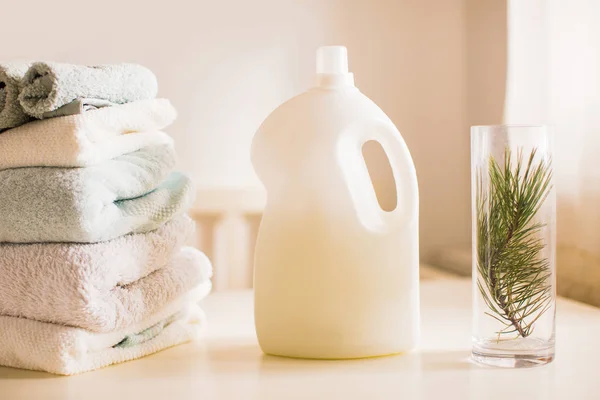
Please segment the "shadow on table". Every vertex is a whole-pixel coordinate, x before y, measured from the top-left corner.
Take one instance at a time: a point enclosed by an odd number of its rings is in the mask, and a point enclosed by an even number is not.
[[[60,376],[44,372],[32,371],[28,370],[5,367],[0,367],[0,380],[9,380],[30,379],[34,380],[41,379],[45,379],[60,378]]]
[[[470,351],[443,351],[425,351],[418,353],[416,353],[420,359],[421,365],[421,369],[427,371],[463,370],[477,368],[476,364],[473,363],[471,359],[471,355]]]
[[[141,374],[147,377],[183,376],[204,371],[212,371],[227,374],[267,374],[271,375],[290,374],[312,374],[322,372],[335,373],[339,372],[362,373],[374,373],[380,371],[400,372],[437,371],[461,370],[477,368],[470,360],[469,351],[418,351],[392,356],[345,360],[319,360],[299,359],[267,355],[263,354],[258,346],[254,345],[234,345],[214,347],[208,352],[200,346],[164,352],[160,357],[148,357],[139,362],[135,361],[117,365],[80,376],[88,377],[94,375],[95,377],[117,373],[124,378],[133,378]],[[47,373],[2,367],[0,367],[0,380],[34,379],[59,379],[63,377]],[[188,357],[181,356],[185,349]],[[166,363],[170,368],[163,368]],[[86,379],[80,377],[76,380]]]
[[[478,367],[470,361],[470,351],[426,351],[420,352],[416,351],[408,353],[390,356],[345,360],[306,360],[266,355],[262,354],[260,369],[265,372],[300,372],[304,370],[316,370],[321,369],[331,371],[339,370],[352,371],[386,370],[405,371],[427,371],[466,370]]]
[[[255,345],[244,345],[240,346],[229,346],[211,350],[209,357],[213,368],[226,372],[233,372],[240,373],[260,370],[261,372],[274,373],[283,373],[325,370],[329,371],[342,370],[363,370],[389,368],[396,370],[427,371],[462,370],[477,368],[477,366],[470,361],[470,351],[453,351],[431,350],[415,351],[398,355],[360,359],[340,360],[321,360],[301,359],[267,355],[261,352],[260,348]]]

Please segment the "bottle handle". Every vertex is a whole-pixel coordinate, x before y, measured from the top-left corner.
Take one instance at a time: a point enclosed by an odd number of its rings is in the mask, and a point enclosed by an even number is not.
[[[353,202],[361,223],[371,230],[378,231],[385,231],[399,229],[415,221],[418,214],[418,189],[415,169],[408,149],[398,130],[389,121],[379,120],[373,120],[366,123],[352,125],[344,131],[338,143],[337,150],[337,157]],[[369,141],[376,141],[381,145],[388,158],[393,174],[396,191],[396,207],[391,211],[384,211],[379,205],[372,181],[362,151],[363,145]],[[371,187],[371,190],[364,190],[365,187]]]

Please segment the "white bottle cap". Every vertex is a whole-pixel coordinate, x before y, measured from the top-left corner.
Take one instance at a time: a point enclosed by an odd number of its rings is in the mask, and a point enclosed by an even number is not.
[[[317,61],[316,68],[318,74],[348,74],[348,56],[346,47],[342,46],[324,46],[318,48],[316,57]]]

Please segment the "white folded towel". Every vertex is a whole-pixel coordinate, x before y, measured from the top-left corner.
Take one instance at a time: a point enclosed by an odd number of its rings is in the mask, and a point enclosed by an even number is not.
[[[168,305],[145,321],[122,330],[109,333],[93,333],[85,330],[21,318],[4,316],[0,317],[0,365],[4,366],[49,372],[62,375],[70,375],[84,372],[142,357],[175,345],[199,338],[206,329],[205,316],[196,303],[208,292],[206,287],[207,283]],[[146,340],[141,339],[122,345],[132,337],[147,336]]]
[[[81,328],[96,332],[107,332],[121,329],[144,320],[168,303],[199,284],[209,282],[212,271],[211,263],[203,253],[192,247],[182,247],[194,231],[194,223],[186,216],[180,217],[149,233],[128,235],[106,242],[91,244],[59,243],[17,244],[0,244],[0,315],[20,317]]]
[[[0,170],[12,168],[41,166],[60,167],[80,167],[89,166],[133,152],[148,146],[172,143],[172,138],[159,131],[170,124],[176,119],[176,111],[167,99],[152,99],[139,101],[85,112],[80,114],[35,121],[20,126],[0,133]]]

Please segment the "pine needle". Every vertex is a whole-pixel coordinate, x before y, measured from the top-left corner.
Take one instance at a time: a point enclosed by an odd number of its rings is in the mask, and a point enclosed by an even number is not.
[[[527,160],[523,160],[522,151],[517,151],[517,162],[513,164],[510,150],[506,149],[504,155],[503,167],[491,156],[488,170],[489,186],[485,188],[483,172],[478,170],[476,199],[477,215],[477,264],[478,272],[477,285],[490,312],[484,313],[505,324],[504,328],[496,333],[500,336],[516,332],[518,336],[525,338],[533,332],[534,324],[551,306],[552,296],[550,281],[552,272],[549,261],[541,255],[546,245],[540,235],[545,224],[533,221],[550,192],[552,175],[550,162],[535,161],[536,149],[532,150]]]

